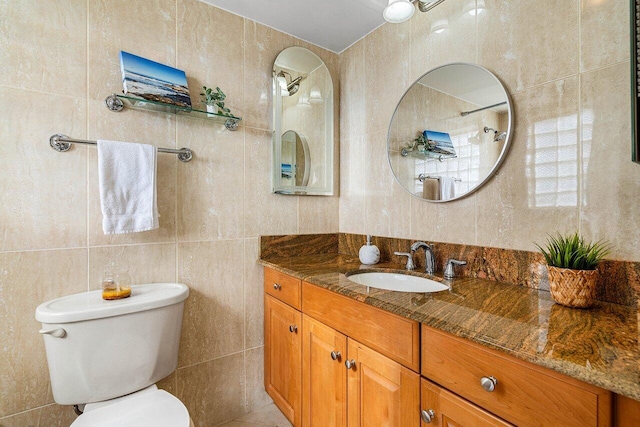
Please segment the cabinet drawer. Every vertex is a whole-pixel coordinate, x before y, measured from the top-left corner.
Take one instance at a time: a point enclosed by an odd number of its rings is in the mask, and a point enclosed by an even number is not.
[[[382,310],[303,281],[303,312],[342,333],[370,347],[397,362],[417,372],[419,371],[419,323],[408,319]]]
[[[425,427],[435,420],[434,425],[446,427],[448,426],[471,427],[512,427],[512,425],[500,419],[471,403],[423,378],[421,381],[421,403],[422,409],[435,418],[428,422],[424,419],[422,425]]]
[[[607,391],[471,342],[422,325],[422,375],[506,420],[520,426],[560,425],[564,427],[611,426],[611,393]],[[484,390],[480,382],[483,377],[494,377],[497,381],[494,391],[490,392]]]
[[[264,278],[265,292],[299,310],[301,307],[301,280],[268,268],[264,268]]]

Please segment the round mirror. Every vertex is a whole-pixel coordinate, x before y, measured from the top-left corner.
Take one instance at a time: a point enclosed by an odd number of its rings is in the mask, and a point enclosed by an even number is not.
[[[414,196],[432,202],[452,201],[466,196],[480,188],[495,173],[505,157],[510,144],[513,115],[511,102],[508,93],[497,77],[483,67],[465,63],[451,63],[436,68],[426,73],[409,88],[400,100],[392,118],[388,134],[388,156],[391,167],[398,182]]]

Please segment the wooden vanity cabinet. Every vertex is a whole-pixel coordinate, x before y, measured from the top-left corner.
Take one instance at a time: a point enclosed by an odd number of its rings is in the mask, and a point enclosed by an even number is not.
[[[419,427],[420,396],[419,375],[402,365],[308,316],[303,315],[303,427],[333,427],[388,426]]]
[[[418,374],[390,359],[352,339],[348,339],[348,359],[352,366],[348,368],[347,383],[347,411],[349,427],[363,427],[368,426],[385,427],[420,427],[420,378]]]
[[[265,335],[264,382],[266,391],[272,398],[277,406],[295,427],[301,425],[302,359],[302,315],[300,311],[300,295],[301,281],[289,276],[270,269],[265,269],[264,329]]]
[[[347,359],[347,337],[331,328],[308,316],[303,315],[302,359],[302,400],[302,426],[326,426],[345,427],[347,423],[347,372],[344,363]]]
[[[640,402],[625,398],[616,399],[614,414],[612,393],[467,340],[449,334],[270,269],[265,267],[265,387],[275,404],[296,427],[356,427],[365,426],[412,427],[432,425],[443,427],[523,426],[610,427],[614,421],[617,426],[637,425],[640,418]],[[421,420],[421,411],[433,411],[431,423]]]
[[[614,408],[614,425],[617,427],[629,427],[640,426],[640,401],[635,400],[621,395],[616,395],[614,401],[615,401]]]
[[[561,425],[565,427],[611,427],[611,414],[612,396],[610,392],[475,343],[423,325],[422,330],[422,375],[452,392],[507,421],[520,426]]]
[[[273,398],[275,404],[294,425],[300,425],[301,391],[301,356],[302,346],[300,332],[300,327],[302,323],[302,316],[300,312],[268,295],[265,298],[265,369],[264,379],[266,392]]]
[[[422,410],[427,413],[422,416],[422,427],[427,427],[431,425],[441,427],[508,427],[513,425],[506,422],[462,398],[423,378],[421,381],[421,404]]]

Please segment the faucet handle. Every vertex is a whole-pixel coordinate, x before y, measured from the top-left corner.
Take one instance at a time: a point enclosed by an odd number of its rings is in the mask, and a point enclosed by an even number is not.
[[[455,277],[454,268],[454,266],[460,266],[465,265],[468,263],[466,261],[458,260],[452,258],[447,261],[447,262],[444,273],[444,278],[449,279],[451,279]]]
[[[395,255],[401,256],[405,256],[407,257],[406,270],[407,270],[411,271],[415,269],[415,264],[414,266],[413,258],[411,253],[399,252],[394,252]]]

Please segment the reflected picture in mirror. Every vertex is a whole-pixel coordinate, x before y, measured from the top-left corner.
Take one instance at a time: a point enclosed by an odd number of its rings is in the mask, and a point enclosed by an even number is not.
[[[512,107],[508,93],[500,81],[492,73],[480,66],[464,63],[453,63],[438,67],[426,73],[411,86],[401,99],[393,115],[388,134],[388,158],[396,179],[407,191],[418,198],[432,202],[452,201],[466,196],[478,189],[493,175],[503,160],[508,150],[512,128]]]
[[[275,59],[273,73],[273,191],[280,194],[311,195],[333,195],[333,152],[334,148],[333,129],[333,83],[328,69],[322,60],[310,50],[300,47],[291,47],[282,51]]]
[[[283,186],[296,187],[307,186],[309,177],[309,167],[311,160],[308,143],[306,137],[302,134],[292,130],[288,130],[282,135],[281,148],[281,182]]]

